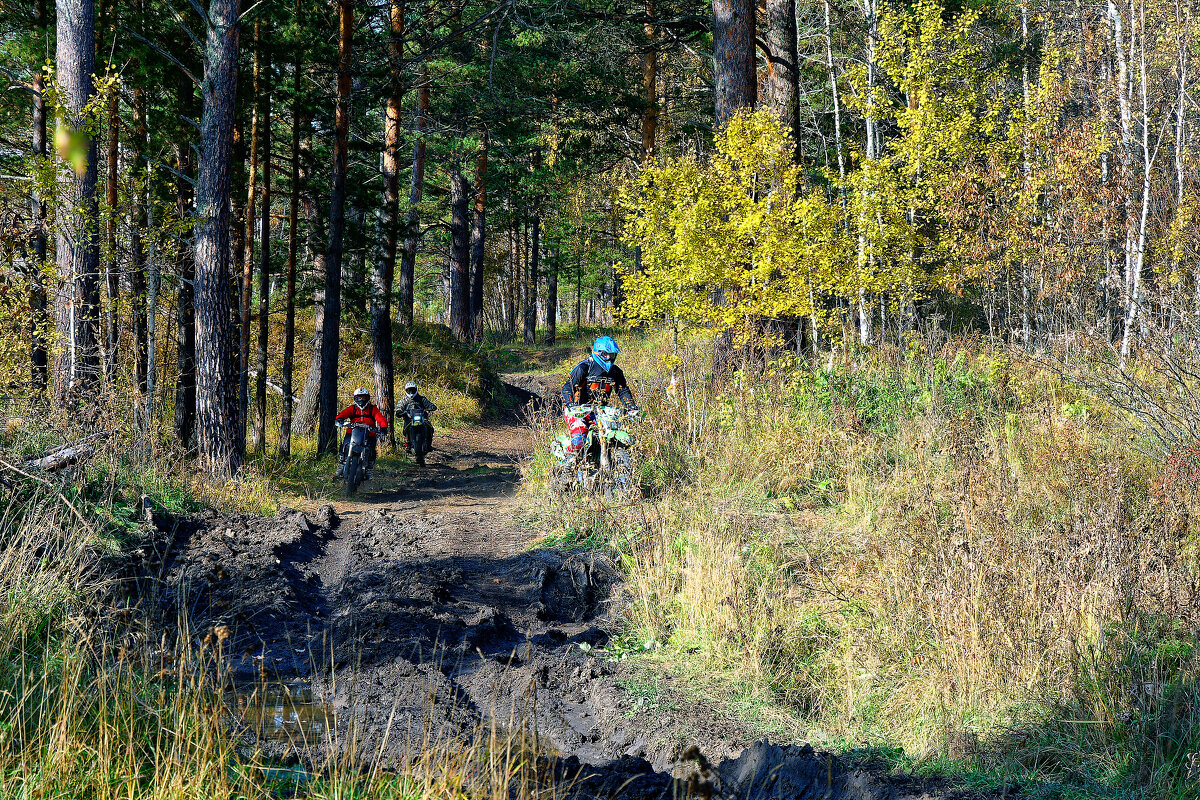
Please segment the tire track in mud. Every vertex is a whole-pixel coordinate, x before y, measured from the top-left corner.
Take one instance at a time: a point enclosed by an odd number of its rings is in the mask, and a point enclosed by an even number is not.
[[[977,796],[947,789],[941,784],[846,765],[829,753],[752,741],[744,729],[683,688],[648,682],[645,667],[605,656],[605,647],[620,629],[624,605],[618,568],[605,554],[527,548],[532,534],[514,521],[517,462],[528,447],[525,428],[513,424],[470,429],[439,438],[430,469],[414,477],[380,474],[357,501],[324,506],[309,514],[284,509],[273,518],[204,514],[176,521],[156,595],[164,621],[187,616],[194,638],[220,642],[229,672],[242,683],[301,683],[330,714],[328,729],[303,741],[260,740],[255,745],[282,757],[318,764],[331,758],[398,767],[420,750],[468,740],[493,721],[506,729],[531,728],[554,756],[544,763],[550,776],[561,778],[574,797],[666,798],[688,791],[720,797],[868,800]],[[647,710],[647,686],[658,694]]]

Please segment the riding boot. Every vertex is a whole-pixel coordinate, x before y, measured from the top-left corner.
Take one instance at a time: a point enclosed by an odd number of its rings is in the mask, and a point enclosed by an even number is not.
[[[337,468],[334,476],[339,478],[344,477],[345,471],[345,458],[343,455],[339,455],[339,460]]]

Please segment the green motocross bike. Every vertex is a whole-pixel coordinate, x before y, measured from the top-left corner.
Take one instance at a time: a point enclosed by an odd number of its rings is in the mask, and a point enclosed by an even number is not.
[[[607,499],[619,502],[640,499],[641,491],[638,484],[632,447],[634,442],[630,424],[640,418],[640,412],[631,412],[598,403],[591,403],[572,407],[571,414],[587,423],[588,429],[586,441],[582,449],[574,454],[568,450],[572,440],[569,435],[559,435],[550,443],[554,460],[550,481],[551,498],[558,499],[571,492],[602,495]]]

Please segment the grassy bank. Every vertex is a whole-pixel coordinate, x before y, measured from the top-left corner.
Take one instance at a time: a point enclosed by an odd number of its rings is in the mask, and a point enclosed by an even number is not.
[[[1145,456],[1116,413],[1038,366],[972,342],[915,342],[906,350],[836,355],[816,368],[796,368],[790,359],[758,366],[718,385],[703,373],[710,360],[702,342],[674,349],[662,336],[628,347],[622,362],[652,418],[639,430],[643,483],[653,499],[639,508],[608,509],[585,503],[543,510],[559,539],[611,541],[626,560],[632,633],[677,672],[709,685],[744,715],[843,747],[869,746],[909,768],[956,771],[987,784],[1017,779],[1044,794],[1071,797],[1188,798],[1200,778],[1195,586],[1197,567],[1196,493],[1187,468]],[[534,485],[546,464],[539,454],[529,468]]]

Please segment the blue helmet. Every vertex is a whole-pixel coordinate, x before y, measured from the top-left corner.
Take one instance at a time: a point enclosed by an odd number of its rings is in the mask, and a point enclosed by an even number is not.
[[[592,359],[603,371],[607,372],[610,368],[620,350],[615,341],[610,336],[603,336],[595,339],[592,348]]]

